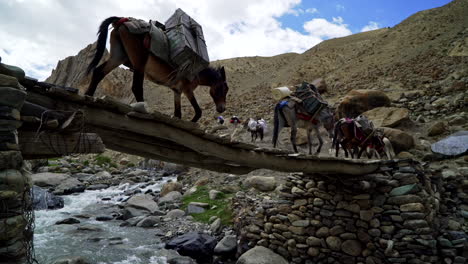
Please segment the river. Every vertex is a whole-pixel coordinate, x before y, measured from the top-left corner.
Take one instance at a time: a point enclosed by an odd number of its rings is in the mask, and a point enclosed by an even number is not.
[[[63,196],[65,204],[63,209],[35,211],[35,228],[34,243],[36,258],[40,264],[49,264],[62,257],[71,256],[81,256],[90,263],[105,264],[135,264],[142,263],[161,264],[166,263],[166,258],[157,253],[164,245],[155,234],[154,229],[148,229],[137,227],[120,227],[121,221],[116,220],[108,221],[96,221],[94,216],[107,215],[119,211],[116,205],[129,196],[124,195],[125,191],[138,188],[144,192],[149,189],[155,191],[160,189],[161,185],[174,177],[167,177],[153,185],[140,184],[114,186],[101,190],[94,190],[72,195]],[[55,225],[56,222],[70,217],[79,219],[82,223],[70,225]],[[76,226],[88,226],[100,228],[101,231],[78,231]],[[103,202],[102,198],[110,199]],[[79,218],[80,215],[87,218]]]

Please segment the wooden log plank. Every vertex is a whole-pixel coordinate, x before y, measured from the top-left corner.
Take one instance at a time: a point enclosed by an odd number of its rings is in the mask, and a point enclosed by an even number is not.
[[[99,133],[104,141],[106,148],[121,152],[155,159],[204,169],[226,173],[237,174],[245,174],[255,169],[249,167],[234,165],[230,165],[224,164],[228,161],[213,157],[203,156],[187,148],[183,150],[178,149],[173,145],[171,146],[164,142],[159,142],[156,140],[148,140],[144,137],[133,138],[130,134],[125,132],[112,130],[112,131],[100,128],[94,128],[94,131]]]
[[[81,153],[85,154],[90,153],[104,153],[105,147],[100,138],[97,134],[91,133],[56,134],[46,133],[41,134],[37,137],[35,132],[27,132],[19,131],[19,142],[21,151],[24,159],[34,159],[41,158],[58,157],[71,154],[76,154]]]
[[[321,173],[336,173],[358,175],[370,173],[374,171],[379,167],[379,163],[349,162],[346,160],[329,159],[323,160],[319,158],[303,160],[292,157],[283,157],[266,153],[262,153],[241,149],[237,149],[214,142],[200,137],[183,130],[172,127],[162,123],[158,123],[147,120],[140,120],[93,108],[85,108],[86,120],[90,125],[104,127],[108,129],[116,129],[136,133],[135,138],[140,134],[160,138],[178,143],[204,155],[218,157],[238,164],[242,166],[257,168],[263,168],[281,171],[290,172]]]

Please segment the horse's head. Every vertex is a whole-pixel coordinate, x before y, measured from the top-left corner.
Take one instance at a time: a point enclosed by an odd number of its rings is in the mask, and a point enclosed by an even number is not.
[[[335,123],[335,119],[334,114],[331,108],[327,106],[325,106],[319,114],[318,118],[320,119],[320,122],[322,122],[324,127],[327,131],[329,135],[330,138],[333,138],[334,128]]]
[[[217,72],[213,76],[210,87],[210,94],[216,106],[216,108],[217,112],[221,113],[225,111],[226,107],[226,98],[229,88],[226,81],[226,77],[224,67],[222,67],[215,70]]]

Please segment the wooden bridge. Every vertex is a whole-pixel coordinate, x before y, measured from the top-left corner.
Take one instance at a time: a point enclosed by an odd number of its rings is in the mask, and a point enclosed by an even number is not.
[[[43,132],[39,135],[32,129],[27,129],[29,120],[25,119],[24,125],[18,129],[20,146],[23,155],[26,159],[33,158],[56,156],[70,153],[103,152],[102,142],[109,149],[134,155],[196,167],[214,171],[238,174],[243,174],[261,168],[287,172],[321,173],[336,174],[358,175],[370,173],[378,169],[385,162],[376,160],[358,160],[318,157],[306,155],[299,155],[283,150],[259,148],[254,145],[233,141],[229,138],[219,137],[206,132],[198,124],[173,118],[160,113],[139,113],[134,111],[132,107],[109,97],[98,98],[79,95],[77,89],[56,86],[38,82],[31,82],[26,84],[28,93],[26,101],[54,111],[65,111],[76,112],[74,121],[81,120],[79,127],[72,133],[66,129],[60,133],[55,130]]]

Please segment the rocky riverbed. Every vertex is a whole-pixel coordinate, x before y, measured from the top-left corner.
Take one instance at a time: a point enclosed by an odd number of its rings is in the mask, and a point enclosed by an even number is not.
[[[172,164],[149,168],[128,167],[125,160],[117,165],[110,161],[98,164],[81,163],[77,158],[66,158],[50,161],[47,166],[39,166],[36,173],[32,174],[36,207],[35,216],[36,223],[34,242],[36,259],[41,263],[196,263],[194,259],[179,255],[175,250],[203,261],[211,261],[215,246],[219,256],[232,255],[236,247],[236,239],[231,230],[223,227],[219,218],[214,217],[209,224],[196,221],[188,213],[199,213],[209,209],[205,203],[190,203],[182,211],[182,193],[188,195],[196,191],[196,188],[189,189],[176,181],[178,175],[183,174],[184,169]],[[212,198],[216,199],[220,192],[212,193]],[[140,166],[148,166],[143,161]],[[229,263],[225,259],[219,263]],[[166,247],[174,250],[164,249]]]

